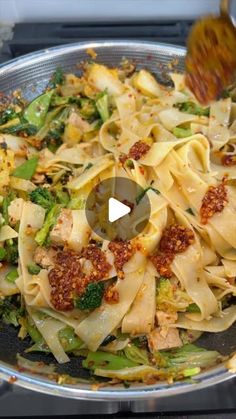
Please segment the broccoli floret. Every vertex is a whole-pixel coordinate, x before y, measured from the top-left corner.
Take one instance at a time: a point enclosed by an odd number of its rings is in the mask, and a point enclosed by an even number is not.
[[[82,99],[79,99],[79,108],[80,113],[84,118],[89,119],[93,118],[98,116],[98,111],[94,101],[90,99],[84,98],[80,98]]]
[[[16,328],[19,324],[18,319],[24,315],[24,310],[22,306],[21,305],[21,300],[20,296],[11,296],[7,297],[3,298],[5,299],[0,299],[0,317],[3,321],[3,322],[7,324],[13,324]]]
[[[106,91],[103,92],[97,95],[96,104],[97,109],[103,122],[105,122],[110,116],[108,99],[108,95]]]
[[[32,191],[29,195],[31,201],[41,206],[47,211],[48,211],[54,206],[55,202],[55,201],[52,195],[48,189],[40,187],[37,187],[36,189]]]
[[[200,116],[209,116],[210,110],[210,108],[209,107],[205,108],[202,107],[193,102],[189,101],[181,103],[177,103],[175,106],[182,112],[192,114]]]
[[[55,193],[57,202],[63,207],[67,207],[68,204],[70,200],[70,197],[67,191],[66,190],[58,189]]]
[[[18,264],[18,246],[16,242],[14,242],[11,244],[10,244],[7,242],[5,246],[6,253],[6,257],[5,258],[7,262],[14,265]]]
[[[37,233],[35,237],[35,241],[37,242],[39,246],[43,246],[47,245],[48,241],[48,237],[49,233],[53,227],[56,223],[58,216],[60,212],[60,206],[58,205],[54,205],[49,211],[46,216],[44,223],[42,227]]]
[[[102,282],[97,282],[95,283],[90,283],[87,287],[85,293],[79,298],[75,298],[75,306],[81,310],[89,310],[94,309],[100,306],[101,304],[104,292],[104,283]]]

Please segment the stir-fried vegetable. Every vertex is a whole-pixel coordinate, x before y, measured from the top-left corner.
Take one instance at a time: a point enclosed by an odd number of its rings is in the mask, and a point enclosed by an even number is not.
[[[49,211],[46,216],[44,223],[42,227],[37,233],[35,237],[35,241],[37,242],[39,246],[43,246],[47,245],[47,241],[49,233],[53,227],[55,225],[60,212],[60,208],[58,205],[54,205]]]
[[[86,368],[93,370],[93,371],[98,368],[101,368],[105,370],[116,370],[125,368],[129,368],[133,367],[137,365],[138,364],[134,362],[121,355],[116,355],[106,352],[99,351],[93,352],[90,351],[87,356],[87,357],[83,362],[83,367]]]
[[[102,301],[104,290],[104,284],[105,283],[101,282],[90,283],[87,287],[84,294],[80,297],[75,299],[75,306],[81,310],[91,310],[96,308],[100,306]]]
[[[6,124],[9,121],[15,118],[18,118],[18,113],[12,108],[10,107],[4,110],[4,111],[0,113],[0,125]]]
[[[72,352],[79,349],[84,345],[82,340],[77,336],[75,334],[73,328],[72,328],[68,326],[59,331],[58,336],[59,334],[59,338],[65,352]]]
[[[24,314],[24,310],[21,304],[20,296],[11,296],[7,297],[3,298],[5,299],[0,298],[0,318],[7,324],[11,324],[16,327],[19,325],[19,320]]]
[[[79,107],[79,111],[82,117],[89,120],[92,119],[93,119],[99,116],[100,112],[98,114],[97,101],[95,104],[95,101],[91,99],[85,98],[80,98],[78,101]],[[102,104],[99,102],[98,106],[100,106]]]
[[[29,136],[36,134],[37,130],[37,128],[36,126],[24,121],[22,118],[22,122],[17,119],[15,123],[8,127],[5,127],[1,128],[0,126],[0,131],[4,133],[13,134],[25,134]]]
[[[38,163],[38,156],[34,156],[21,165],[16,168],[13,172],[12,174],[14,177],[30,180],[33,176],[35,174]]]
[[[16,196],[14,192],[12,191],[11,190],[4,198],[2,204],[2,211],[3,217],[4,219],[6,224],[9,224],[9,221],[8,208],[11,202]]]
[[[191,129],[187,128],[185,128],[175,127],[172,132],[173,132],[174,135],[178,138],[183,138],[188,137],[192,135]]]
[[[108,95],[106,91],[104,91],[98,95],[95,104],[96,102],[96,107],[101,117],[103,122],[104,122],[108,119],[109,119],[110,114],[109,110]]]
[[[194,102],[188,101],[186,102],[177,103],[175,106],[179,109],[179,110],[183,112],[200,116],[209,116],[210,110],[210,108],[208,107],[203,107]]]
[[[8,242],[5,244],[6,256],[6,261],[11,264],[17,264],[18,262],[18,247],[17,243],[13,241],[14,242]]]
[[[156,189],[150,186],[151,187],[147,187],[147,188],[142,190],[138,196],[136,197],[136,201],[137,205],[138,205],[148,191],[149,190],[150,190],[154,191],[157,195],[160,194],[159,190]]]
[[[39,96],[30,103],[25,110],[23,115],[26,121],[32,125],[36,126],[38,129],[42,127],[45,121],[46,117],[50,104],[54,90],[50,90],[50,91],[46,93]]]
[[[48,211],[54,206],[55,202],[55,200],[49,190],[45,188],[41,187],[38,187],[30,193],[29,196],[31,200],[31,201],[41,206],[47,211]]]
[[[150,361],[148,355],[148,351],[144,349],[140,348],[133,344],[128,344],[124,351],[125,356],[130,360],[138,364],[150,365]]]
[[[0,247],[0,261],[3,261],[6,257],[6,253],[7,255],[6,249],[2,247]]]
[[[65,352],[72,352],[80,349],[84,345],[82,341],[79,337],[75,335],[74,330],[70,326],[66,326],[66,327],[62,329],[58,332],[58,336],[61,344]],[[27,322],[27,331],[31,338],[34,343],[31,347],[27,349],[27,352],[50,352],[50,351],[41,334],[36,327],[29,319]]]
[[[16,268],[12,269],[7,273],[7,275],[5,277],[6,280],[12,283],[16,282],[15,281],[19,276],[18,272]]]
[[[194,303],[191,303],[186,309],[188,312],[193,313],[200,313],[201,311],[199,307]]]
[[[216,351],[207,350],[203,348],[200,348],[192,344],[187,344],[182,347],[175,350],[169,351],[163,351],[154,354],[158,364],[160,364],[168,368],[175,368],[179,369],[192,368],[197,368],[195,367],[204,368],[213,365],[220,358],[220,354]]]
[[[190,300],[186,293],[177,288],[177,290],[172,284],[169,279],[162,277],[157,280],[157,284],[156,299],[157,308],[166,312],[175,312],[184,308],[184,309],[189,306]]]
[[[31,264],[27,266],[28,272],[32,275],[36,275],[40,272],[41,268],[39,265],[35,264]]]
[[[58,86],[63,84],[65,80],[65,76],[63,71],[62,68],[58,67],[54,73],[51,80],[51,86],[54,88]]]

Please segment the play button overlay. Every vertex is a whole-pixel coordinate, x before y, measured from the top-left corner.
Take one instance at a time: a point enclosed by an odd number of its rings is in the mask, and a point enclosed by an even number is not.
[[[109,198],[108,205],[108,218],[109,222],[114,222],[131,212],[131,208],[114,198]]]
[[[93,231],[94,235],[106,240],[130,240],[137,236],[144,231],[145,234],[145,229],[149,221],[151,207],[146,190],[134,181],[124,177],[113,177],[102,181],[96,185],[89,194],[86,203],[86,216],[88,223]]]

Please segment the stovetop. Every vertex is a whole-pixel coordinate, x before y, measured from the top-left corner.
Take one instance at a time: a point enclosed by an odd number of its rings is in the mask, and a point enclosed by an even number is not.
[[[0,42],[2,37],[4,42],[2,50],[2,56],[0,60],[5,61],[10,58],[15,57],[37,50],[57,45],[67,44],[78,41],[83,41],[109,39],[122,39],[165,42],[180,45],[184,45],[193,21],[189,20],[182,21],[170,20],[162,20],[158,22],[150,21],[148,23],[136,21],[121,23],[103,22],[71,23],[19,23],[12,27],[0,24]]]
[[[114,418],[129,418],[134,416],[146,418],[172,416],[183,419],[192,418],[211,418],[222,419],[226,417],[226,413],[232,415],[232,418],[236,418],[236,400],[235,396],[236,380],[232,380],[209,388],[181,395],[144,401],[107,402],[103,401],[99,402],[83,401],[42,394],[5,383],[0,386],[0,417],[11,417],[52,416],[91,416],[96,415],[96,419],[103,418],[105,414]]]
[[[236,418],[236,399],[235,395],[236,379],[212,387],[181,395],[156,400],[121,402],[92,402],[61,398],[42,394],[20,388],[16,385],[0,382],[0,417],[61,416],[78,416],[76,417],[95,415],[97,419],[104,418],[105,414],[112,418],[124,418],[137,417],[141,418],[156,417],[172,417],[184,419],[191,418],[222,419],[226,417]],[[159,42],[172,43],[185,46],[186,38],[193,22],[188,21],[163,20],[159,22],[135,22],[122,24],[118,23],[113,24],[108,22],[98,23],[37,23],[17,24],[13,27],[0,24],[0,63],[29,52],[48,47],[72,42],[105,39],[119,39],[148,40]]]

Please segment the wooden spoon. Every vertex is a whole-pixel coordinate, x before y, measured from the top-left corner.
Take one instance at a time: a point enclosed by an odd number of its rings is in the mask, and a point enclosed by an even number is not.
[[[234,80],[236,73],[236,29],[229,15],[229,0],[221,0],[220,16],[208,16],[198,21],[194,24],[189,36],[187,43],[187,53],[185,62],[186,72],[186,84],[200,102],[205,105],[214,100],[218,99],[222,93]]]

